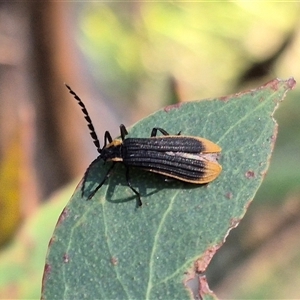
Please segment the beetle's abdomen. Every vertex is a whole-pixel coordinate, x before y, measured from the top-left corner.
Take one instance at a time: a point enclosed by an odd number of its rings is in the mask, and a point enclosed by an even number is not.
[[[219,146],[205,139],[199,138],[179,136],[163,136],[165,137],[141,138],[129,138],[124,140],[122,154],[124,164],[141,168],[153,172],[158,173],[184,181],[195,183],[204,183],[209,182],[218,176],[222,169],[217,160],[217,156],[221,149]]]

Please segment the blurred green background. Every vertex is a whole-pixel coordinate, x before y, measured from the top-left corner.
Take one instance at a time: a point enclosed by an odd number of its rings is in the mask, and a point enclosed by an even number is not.
[[[119,134],[119,123],[129,125],[166,105],[178,102],[218,97],[256,87],[274,78],[300,78],[300,4],[295,2],[236,1],[232,2],[56,2],[43,1],[31,3],[0,2],[0,11],[0,245],[0,298],[39,298],[47,245],[61,210],[67,202],[88,165],[97,155],[79,108],[64,86],[65,81],[79,94],[88,108],[101,141],[104,131],[109,130],[114,137]],[[232,231],[223,247],[217,253],[207,271],[209,286],[221,298],[249,299],[298,298],[300,294],[298,280],[300,273],[300,217],[300,107],[297,102],[299,91],[298,86],[281,105],[275,116],[279,125],[279,131],[269,171],[251,206],[238,228]]]

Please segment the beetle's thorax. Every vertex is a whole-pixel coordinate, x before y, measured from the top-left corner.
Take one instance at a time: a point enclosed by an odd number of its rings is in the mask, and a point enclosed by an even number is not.
[[[116,139],[104,147],[103,148],[101,151],[100,157],[105,161],[122,161],[122,149],[123,145],[121,140]]]

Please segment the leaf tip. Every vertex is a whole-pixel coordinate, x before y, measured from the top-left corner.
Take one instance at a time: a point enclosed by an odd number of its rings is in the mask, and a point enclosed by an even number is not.
[[[290,77],[287,81],[287,85],[291,90],[295,88],[296,84],[296,80],[292,77]]]
[[[286,80],[282,80],[278,78],[272,80],[268,82],[264,85],[263,84],[262,88],[270,88],[275,91],[277,91],[283,84],[287,90],[293,90],[296,84],[295,78],[291,77],[290,78]]]

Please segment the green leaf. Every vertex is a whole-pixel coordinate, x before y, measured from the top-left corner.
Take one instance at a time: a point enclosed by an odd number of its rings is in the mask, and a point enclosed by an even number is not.
[[[185,287],[190,278],[203,278],[200,274],[204,272],[212,257],[225,240],[229,230],[237,226],[263,179],[268,167],[278,128],[272,116],[274,111],[289,89],[294,88],[295,80],[289,79],[284,81],[276,79],[257,89],[217,99],[190,102],[168,107],[153,114],[134,125],[129,132],[129,137],[149,137],[152,127],[161,127],[170,133],[204,137],[222,146],[222,155],[220,160],[223,170],[216,180],[204,186],[194,185],[175,181],[167,182],[160,175],[138,170],[131,170],[131,180],[133,185],[142,195],[143,207],[136,209],[136,197],[127,185],[123,165],[118,165],[108,181],[104,184],[91,201],[84,200],[106,174],[109,164],[96,163],[91,169],[87,178],[84,199],[81,199],[80,185],[60,217],[49,247],[44,276],[42,296],[45,299],[191,299],[192,291]],[[205,298],[215,297],[208,290],[197,287],[198,292]]]

